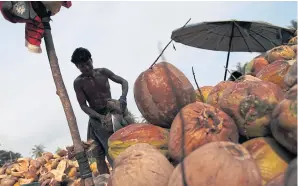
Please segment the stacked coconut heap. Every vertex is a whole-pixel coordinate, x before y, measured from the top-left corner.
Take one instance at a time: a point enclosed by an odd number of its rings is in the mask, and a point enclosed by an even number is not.
[[[49,185],[52,186],[66,185],[69,186],[80,186],[80,180],[79,167],[77,162],[74,158],[73,152],[74,150],[72,145],[66,149],[68,150],[63,149],[59,151],[55,154],[48,152],[43,153],[42,156],[35,159],[29,158],[18,158],[15,162],[6,164],[0,168],[0,186],[19,186],[35,182],[39,182],[43,186]],[[94,176],[98,175],[96,164],[95,162],[90,164],[90,167],[92,171]],[[92,147],[93,141],[83,142],[84,148],[92,150],[93,146]]]
[[[108,186],[247,186],[292,186],[296,185],[297,175],[297,167],[296,163],[297,149],[297,69],[296,55],[297,38],[295,37],[286,45],[277,47],[253,59],[246,67],[246,74],[236,82],[226,81],[221,82],[214,86],[205,86],[196,91],[184,74],[171,64],[166,62],[162,62],[141,73],[135,82],[134,93],[136,103],[143,116],[148,122],[147,124],[132,124],[119,130],[109,138],[109,154],[113,161],[113,169],[109,178]],[[42,157],[35,159],[18,159],[15,163],[6,165],[0,169],[0,186],[16,186],[37,181],[45,185],[58,185],[58,183],[66,183],[71,186],[80,185],[78,166],[77,162],[66,156],[66,151],[62,151],[58,154],[44,153]],[[95,171],[96,167],[93,163],[90,168]]]
[[[202,96],[199,90],[195,91],[190,82],[185,75],[170,63],[162,62],[143,72],[137,79],[134,86],[134,95],[137,106],[148,124],[132,124],[119,130],[109,138],[109,154],[114,161],[113,170],[110,176],[108,186],[257,186],[296,186],[297,174],[296,158],[297,154],[297,87],[296,36],[288,44],[274,48],[264,54],[253,59],[246,67],[247,74],[236,81],[223,81],[214,86],[201,87]]]

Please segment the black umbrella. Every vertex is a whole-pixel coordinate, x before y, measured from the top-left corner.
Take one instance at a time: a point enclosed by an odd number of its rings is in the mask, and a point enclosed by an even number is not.
[[[226,51],[228,52],[226,64],[226,68],[224,78],[226,80],[227,71],[229,60],[230,52],[265,52],[277,46],[287,43],[294,35],[294,31],[289,29],[284,28],[267,23],[263,22],[255,22],[243,21],[229,20],[231,21],[204,22],[197,24],[190,25],[183,28],[180,28],[173,31],[171,36],[172,40],[185,45],[209,50],[220,51]]]

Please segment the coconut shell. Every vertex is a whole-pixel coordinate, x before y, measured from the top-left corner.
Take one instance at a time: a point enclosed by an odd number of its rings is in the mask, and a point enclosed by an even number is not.
[[[297,36],[292,38],[291,38],[288,43],[288,45],[297,45]]]
[[[185,176],[188,186],[256,186],[261,186],[261,177],[257,166],[247,150],[240,145],[230,142],[211,142],[199,148],[194,151],[183,160],[185,171]],[[168,186],[183,186],[182,177],[181,162],[175,169],[172,174],[170,180]]]
[[[297,158],[295,158],[295,159],[291,161],[285,173],[285,186],[297,186]]]
[[[293,45],[290,46],[293,51],[294,51],[297,57],[297,44]]]
[[[5,178],[1,179],[0,185],[3,186],[12,186],[18,181],[16,179],[10,178]]]
[[[239,138],[238,133],[237,127],[233,120],[225,113],[219,109],[211,105],[199,102],[195,102],[186,106],[178,113],[173,122],[171,128],[170,132],[169,145],[169,153],[172,159],[178,161],[183,157],[182,152],[181,142],[182,136],[182,130],[184,130],[184,140],[185,156],[189,155],[193,151],[199,147],[207,143],[214,141],[231,141],[237,143]],[[184,128],[182,127],[184,124]]]
[[[134,96],[136,104],[139,110],[143,116],[148,122],[165,128],[169,128],[174,118],[181,108],[182,108],[188,104],[196,101],[196,96],[194,88],[191,83],[187,78],[181,71],[171,64],[166,62],[160,62],[151,69],[146,70],[140,74],[135,82],[134,87]]]
[[[293,158],[291,154],[290,154],[276,142],[273,138],[267,137],[265,138],[261,137],[259,138],[255,138],[248,141],[242,144],[250,153],[258,166],[260,170],[262,178],[263,185],[264,185],[275,177],[285,172],[288,166],[288,164],[291,160]]]
[[[239,133],[243,136],[252,137],[265,136],[270,134],[270,130],[269,125],[271,121],[272,117],[271,115],[273,111],[278,104],[284,97],[283,91],[276,85],[270,82],[262,81],[250,81],[248,82],[240,82],[227,89],[223,92],[221,97],[219,101],[220,108],[226,113],[233,118],[237,125]]]
[[[138,143],[147,143],[155,147],[162,153],[165,155],[169,154],[168,153],[168,147],[169,131],[163,128],[150,124],[131,124],[117,131],[112,135],[110,137],[108,141],[108,145],[109,147],[108,152],[111,159],[113,160],[121,153],[126,149],[131,146]]]
[[[279,143],[292,153],[297,154],[297,85],[295,85],[288,93],[288,94],[284,100],[278,104],[273,113],[272,116],[274,118],[272,123],[271,124],[271,130],[274,137]]]
[[[54,155],[50,152],[44,152],[42,155],[42,157],[47,161],[45,162],[49,162],[49,160],[53,159]]]
[[[288,89],[289,88],[290,88],[296,84],[297,84],[297,61],[296,59],[292,66],[288,69],[288,71],[284,77],[284,82]]]
[[[41,165],[42,166],[46,164],[46,159],[45,161],[44,157],[40,157],[36,158],[36,159]]]
[[[213,86],[202,86],[204,87],[200,87],[201,92],[203,97],[203,101],[200,94],[200,93],[198,89],[196,91],[196,101],[207,103],[206,102],[209,94],[213,88]]]
[[[284,186],[284,173],[283,173],[279,175],[274,178],[267,183],[266,186]]]
[[[294,59],[296,55],[292,48],[290,46],[286,45],[282,45],[274,48],[268,51],[267,52],[266,59],[269,63],[273,63],[274,61],[281,60],[290,60]]]
[[[67,156],[67,151],[64,149],[62,149],[58,151],[57,154],[58,155],[61,157],[63,157]]]
[[[213,88],[210,92],[208,96],[207,100],[206,104],[207,103],[216,107],[219,107],[218,103],[219,99],[221,96],[223,91],[236,83],[232,82],[233,81],[223,81],[219,83],[215,86]]]
[[[123,152],[115,159],[114,164],[113,170],[109,181],[108,186],[158,186],[168,186],[168,181],[171,174],[174,168],[164,155],[161,153],[154,147],[148,144],[144,144],[140,143],[132,146],[128,148]]]
[[[261,70],[259,72],[256,76],[258,78],[262,80],[267,81],[274,83],[283,89],[286,88],[286,85],[284,81],[284,78],[288,71],[291,66],[294,62],[293,60],[288,61],[284,60],[278,60],[268,65]]]
[[[265,59],[265,57],[263,56],[259,56],[255,58],[246,65],[245,70],[245,74],[251,74],[252,76],[256,76],[256,74],[266,66],[270,63]]]

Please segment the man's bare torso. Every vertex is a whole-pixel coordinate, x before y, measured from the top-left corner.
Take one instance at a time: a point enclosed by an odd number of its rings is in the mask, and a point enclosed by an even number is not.
[[[108,76],[104,75],[102,68],[98,68],[93,70],[94,72],[94,76],[92,77],[86,77],[81,75],[77,77],[75,81],[79,85],[82,90],[82,92],[85,96],[90,107],[96,111],[98,111],[106,107],[108,98],[109,99],[111,99],[110,85],[108,80]]]

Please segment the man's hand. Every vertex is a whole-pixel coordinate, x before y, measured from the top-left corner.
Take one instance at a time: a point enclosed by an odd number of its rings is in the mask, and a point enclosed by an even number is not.
[[[121,96],[119,100],[120,104],[120,108],[123,114],[125,112],[127,105],[126,97],[122,96]]]

